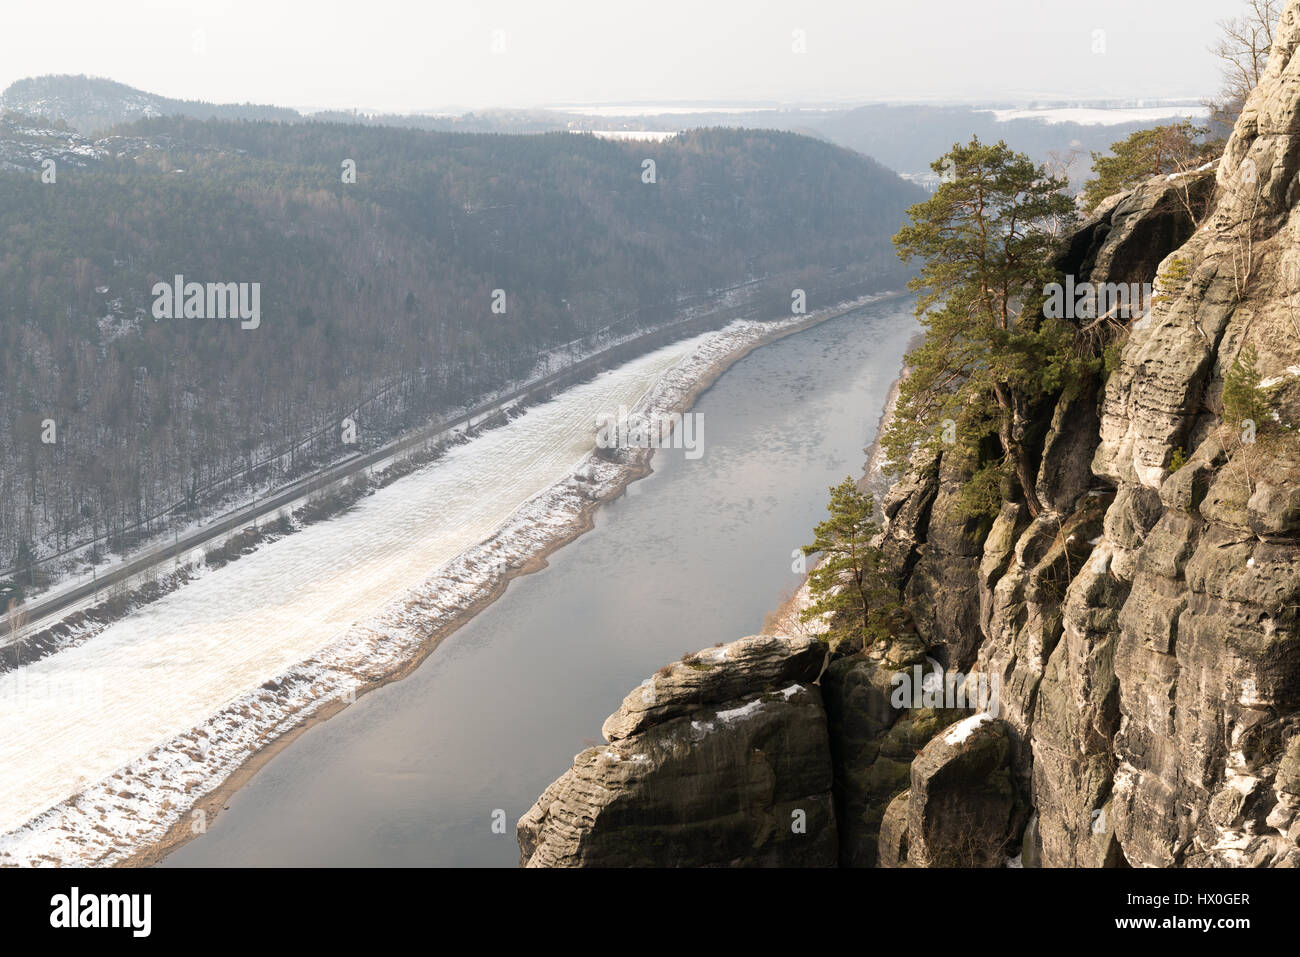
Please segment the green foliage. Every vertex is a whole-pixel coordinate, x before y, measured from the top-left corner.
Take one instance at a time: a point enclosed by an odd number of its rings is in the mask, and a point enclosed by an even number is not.
[[[1116,339],[1111,341],[1104,347],[1102,361],[1102,371],[1104,376],[1108,377],[1121,366],[1124,343],[1123,339]]]
[[[975,463],[976,485],[968,497],[979,513],[992,506],[993,488],[1001,476],[1012,476],[1034,515],[1038,512],[1031,451],[1023,441],[1035,403],[1094,372],[1099,363],[1076,348],[1077,329],[1065,320],[1044,318],[1045,286],[1062,279],[1050,264],[1057,244],[1051,229],[1070,219],[1073,207],[1064,179],[1049,176],[1044,169],[1001,143],[985,145],[976,138],[967,146],[957,145],[932,167],[946,178],[932,198],[910,209],[911,222],[894,237],[903,260],[921,259],[923,266],[911,286],[918,294],[918,317],[926,329],[922,343],[908,355],[909,373],[901,387],[896,413],[883,443],[891,461],[901,466],[919,447],[936,452],[953,445]],[[996,436],[1001,448],[991,455],[980,451],[986,437]]]
[[[978,466],[959,492],[957,500],[958,514],[971,518],[997,517],[1006,499],[1011,498],[1010,491],[1014,478],[1004,460]]]
[[[1256,349],[1251,345],[1245,345],[1238,353],[1225,376],[1222,398],[1224,420],[1236,429],[1249,422],[1261,429],[1270,417],[1270,406],[1258,388],[1262,378],[1257,368],[1258,358]]]
[[[1169,467],[1171,473],[1179,471],[1187,462],[1186,452],[1181,446],[1174,450]]]
[[[1164,284],[1171,286],[1180,285],[1186,282],[1190,275],[1188,262],[1181,258],[1175,257],[1169,261],[1167,268],[1160,276],[1160,281]]]
[[[1156,284],[1165,294],[1153,298],[1153,302],[1159,302],[1169,298],[1169,294],[1179,291],[1187,282],[1191,275],[1188,262],[1180,258],[1170,260],[1165,270],[1158,275]]]
[[[1196,126],[1188,120],[1139,131],[1111,146],[1112,156],[1092,152],[1094,178],[1086,182],[1082,195],[1086,209],[1093,212],[1107,197],[1134,187],[1155,176],[1194,169],[1217,156],[1222,144],[1206,142],[1208,128]]]
[[[801,613],[802,620],[808,621],[826,616],[830,625],[829,640],[834,644],[846,642],[860,645],[864,651],[874,643],[891,635],[901,612],[896,586],[888,579],[881,551],[872,544],[881,531],[874,519],[875,504],[872,495],[861,493],[851,478],[830,489],[829,518],[816,527],[814,542],[802,548],[805,555],[822,554],[821,560],[809,576],[809,586],[813,604]]]

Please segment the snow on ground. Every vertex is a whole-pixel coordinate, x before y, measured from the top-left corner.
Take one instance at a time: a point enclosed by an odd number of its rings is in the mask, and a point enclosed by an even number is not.
[[[725,724],[751,716],[761,710],[763,703],[761,699],[757,698],[737,708],[716,712],[716,718]]]
[[[592,457],[596,416],[638,406],[652,413],[678,409],[701,376],[716,363],[773,331],[777,324],[738,320],[725,328],[665,347],[603,374],[454,450],[435,463],[377,492],[341,515],[280,539],[161,599],[83,643],[0,678],[0,864],[119,863],[190,815],[193,806],[267,743],[328,704],[348,700],[359,686],[382,679],[417,653],[426,639],[489,595],[504,573],[566,536],[594,496],[614,490],[628,467]]]
[[[476,399],[472,405],[443,409],[443,420],[457,419],[479,405],[501,400],[525,386],[601,352],[644,335],[646,330],[627,324],[633,313],[626,313],[602,328],[570,342],[559,344],[540,353],[532,369],[520,378],[503,384],[497,389]],[[161,525],[153,537],[140,542],[134,550],[113,560],[101,561],[97,568],[101,575],[173,541],[176,535],[186,535],[249,506],[288,487],[263,480],[251,485],[232,480],[224,493],[205,504],[202,513],[176,526]],[[91,576],[90,542],[45,565],[50,584],[38,596],[43,600],[81,585]],[[714,309],[733,307],[741,303],[748,287],[755,283],[747,282],[708,292],[691,304],[678,302],[678,322],[695,319]],[[110,312],[98,321],[102,333],[110,340],[126,334],[138,326],[144,314],[142,309],[130,318],[122,314],[122,300],[115,299],[106,304]],[[249,453],[259,467],[290,455],[287,449],[269,442]],[[38,509],[36,538],[49,541],[53,530],[42,525]],[[356,453],[346,452],[320,462],[321,469],[335,465]],[[371,400],[387,395],[401,384],[393,381],[372,395]],[[315,423],[312,433],[337,420],[328,416]],[[29,634],[46,625],[46,621],[29,621]],[[1,646],[6,636],[0,635]]]

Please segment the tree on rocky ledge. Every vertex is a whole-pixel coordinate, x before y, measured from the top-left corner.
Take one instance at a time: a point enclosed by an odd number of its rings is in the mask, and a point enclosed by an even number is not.
[[[1070,221],[1074,203],[1065,191],[1067,183],[1003,144],[985,145],[976,138],[931,164],[944,180],[931,198],[908,211],[912,221],[893,240],[903,260],[921,259],[924,265],[910,287],[918,293],[916,314],[926,329],[922,344],[908,355],[908,371],[884,445],[891,461],[902,466],[918,446],[955,447],[971,460],[971,513],[995,510],[1003,497],[1016,498],[1016,486],[1034,517],[1042,510],[1035,490],[1036,462],[1029,434],[1035,405],[1090,372],[1096,361],[1075,349],[1076,329],[1068,321],[1044,318],[1042,308],[1048,286],[1061,278],[1051,264],[1058,229]]]
[[[1094,152],[1092,156],[1094,177],[1085,184],[1082,195],[1086,210],[1093,211],[1108,197],[1136,186],[1158,175],[1190,172],[1222,154],[1223,141],[1207,142],[1208,127],[1195,126],[1190,120],[1137,131],[1111,146],[1111,156]],[[1194,220],[1199,218],[1199,210],[1188,209]]]
[[[860,491],[850,477],[831,489],[830,518],[816,526],[814,542],[802,548],[805,555],[822,554],[822,559],[808,577],[813,604],[800,614],[804,621],[824,619],[829,626],[826,638],[834,645],[860,642],[863,651],[892,634],[891,626],[901,612],[897,591],[885,571],[882,552],[874,543],[881,530],[874,520],[875,504],[873,496]]]

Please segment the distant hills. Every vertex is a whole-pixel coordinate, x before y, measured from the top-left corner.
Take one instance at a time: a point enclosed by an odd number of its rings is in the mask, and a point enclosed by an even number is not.
[[[50,75],[17,80],[0,95],[0,108],[31,116],[63,121],[78,131],[89,134],[141,119],[178,115],[200,119],[291,121],[301,119],[301,114],[290,108],[250,104],[219,104],[169,98],[139,90],[111,80],[80,75]]]
[[[0,97],[0,109],[60,122],[85,135],[100,134],[136,120],[168,116],[207,119],[294,122],[309,120],[451,132],[539,133],[557,131],[676,131],[684,128],[735,127],[781,130],[816,137],[858,151],[917,181],[924,182],[930,173],[929,164],[958,141],[966,142],[975,134],[988,141],[1003,140],[1042,163],[1076,158],[1070,176],[1078,186],[1091,168],[1090,152],[1105,152],[1114,141],[1161,121],[1134,117],[1116,106],[1090,112],[1107,122],[1080,122],[1062,113],[1000,114],[973,106],[874,104],[836,109],[778,108],[744,111],[721,106],[715,111],[645,113],[631,108],[626,116],[605,108],[584,115],[577,106],[560,111],[537,109],[516,110],[496,109],[455,115],[395,114],[335,111],[306,114],[290,108],[255,104],[220,104],[162,97],[108,79],[62,75],[17,80]],[[1200,107],[1187,105],[1179,109],[1186,115],[1201,115]]]
[[[224,104],[170,98],[143,91],[109,79],[79,75],[48,75],[15,81],[0,96],[0,109],[63,123],[84,135],[101,134],[115,127],[142,119],[176,116],[204,120],[299,122],[309,120],[442,131],[534,133],[564,130],[572,125],[565,114],[544,110],[491,110],[454,116],[415,114],[392,114],[337,110],[304,113],[292,108],[258,104]]]

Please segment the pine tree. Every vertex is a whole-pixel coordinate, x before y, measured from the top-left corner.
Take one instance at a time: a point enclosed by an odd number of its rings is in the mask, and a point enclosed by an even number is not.
[[[1225,376],[1222,397],[1223,419],[1236,429],[1250,423],[1257,429],[1262,426],[1270,413],[1268,404],[1260,393],[1259,388],[1262,377],[1257,368],[1258,358],[1256,349],[1251,345],[1246,345],[1239,352]]]
[[[1042,316],[1047,286],[1061,278],[1050,264],[1057,242],[1052,230],[1070,219],[1073,209],[1066,180],[1049,176],[1045,169],[1000,142],[991,146],[974,139],[931,165],[945,180],[932,197],[908,211],[912,221],[893,240],[903,260],[921,259],[924,265],[910,287],[918,293],[916,314],[926,329],[922,344],[908,356],[909,375],[902,384],[896,414],[883,443],[892,463],[903,466],[917,447],[955,445],[972,461],[975,476],[971,484],[986,509],[1002,496],[983,493],[1007,484],[1006,495],[1015,497],[1015,484],[1033,516],[1042,510],[1036,494],[1035,452],[1028,444],[1035,404],[1088,374],[1098,363],[1075,348],[1077,329],[1067,321]],[[985,439],[995,435],[1001,447],[989,454]]]
[[[860,492],[851,478],[830,489],[829,519],[817,525],[813,543],[802,548],[805,555],[822,554],[822,559],[808,578],[813,604],[800,614],[804,622],[825,617],[829,625],[828,639],[835,645],[845,642],[860,642],[864,652],[875,642],[889,636],[901,609],[896,588],[889,579],[880,549],[872,543],[881,532],[874,519],[875,505],[873,496]]]
[[[1194,169],[1222,153],[1223,142],[1206,143],[1209,128],[1196,126],[1188,120],[1138,131],[1111,146],[1111,156],[1092,152],[1094,178],[1085,183],[1082,196],[1088,211],[1094,210],[1108,197],[1136,186],[1156,176]]]

